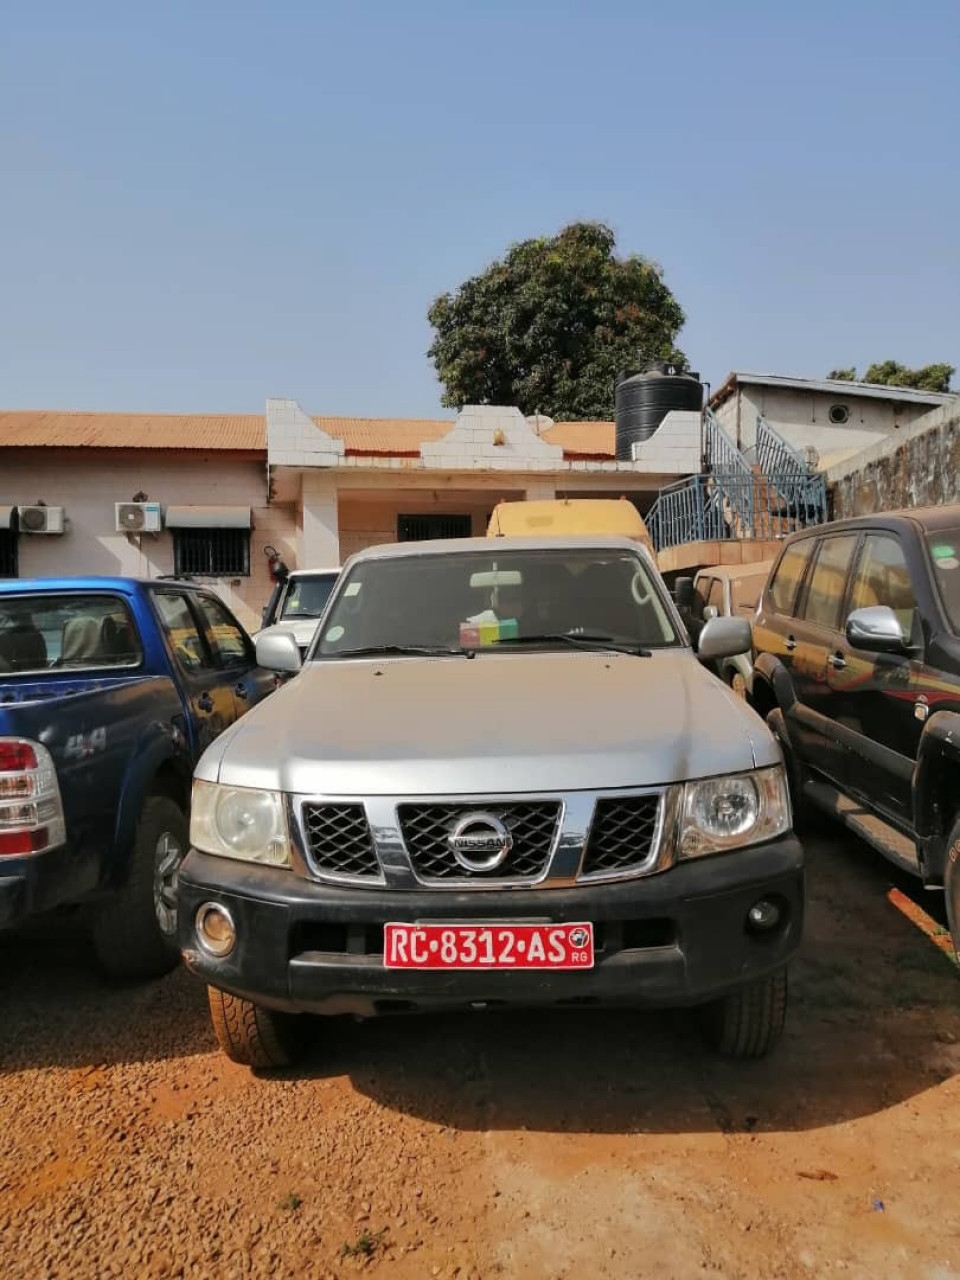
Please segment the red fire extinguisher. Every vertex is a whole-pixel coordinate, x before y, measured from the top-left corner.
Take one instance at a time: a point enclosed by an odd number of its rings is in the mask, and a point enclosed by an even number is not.
[[[289,570],[276,548],[268,544],[263,549],[265,554],[268,558],[268,565],[271,581],[275,584],[285,581],[289,574]]]

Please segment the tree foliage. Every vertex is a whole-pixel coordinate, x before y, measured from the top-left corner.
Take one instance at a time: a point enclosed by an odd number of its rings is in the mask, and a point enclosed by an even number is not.
[[[947,363],[933,363],[914,370],[893,360],[886,360],[869,366],[862,377],[863,382],[941,393],[949,392],[952,377],[956,372],[955,367]],[[834,370],[828,374],[828,378],[853,381],[857,379],[856,368]]]
[[[638,255],[616,256],[614,232],[601,223],[571,223],[554,237],[532,239],[517,243],[479,275],[464,281],[455,293],[437,297],[427,314],[436,334],[428,351],[444,389],[443,404],[460,409],[466,403],[516,405],[526,414],[538,413],[565,420],[608,419],[613,416],[615,374],[650,360],[669,360],[686,368],[686,359],[674,344],[685,317],[657,265]]]

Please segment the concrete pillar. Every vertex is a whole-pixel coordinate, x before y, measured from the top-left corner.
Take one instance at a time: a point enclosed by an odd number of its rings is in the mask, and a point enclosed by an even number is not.
[[[340,566],[340,540],[338,498],[335,475],[322,471],[305,471],[302,476],[300,501],[301,505],[297,568],[302,569],[327,568]]]

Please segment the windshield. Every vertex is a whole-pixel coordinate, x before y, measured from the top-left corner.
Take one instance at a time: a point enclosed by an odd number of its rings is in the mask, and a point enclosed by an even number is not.
[[[136,628],[125,604],[117,597],[98,595],[45,595],[0,595],[0,674],[35,674],[58,669],[94,669],[137,666],[141,658],[141,647]]]
[[[960,527],[953,529],[940,530],[926,534],[926,539],[934,572],[934,577],[952,632],[960,635]]]
[[[347,656],[352,652],[393,650],[454,651],[517,646],[570,647],[570,640],[608,642],[633,649],[662,647],[679,643],[662,589],[640,557],[630,552],[569,548],[565,550],[458,552],[362,561],[353,567],[338,591],[311,657],[317,658]]]
[[[300,618],[320,618],[338,576],[335,572],[308,576],[300,576],[290,579],[284,596],[280,617],[285,620]]]

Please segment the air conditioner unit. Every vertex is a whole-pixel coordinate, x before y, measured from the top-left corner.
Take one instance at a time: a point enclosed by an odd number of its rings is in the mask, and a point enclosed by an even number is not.
[[[115,504],[116,526],[117,531],[135,533],[158,532],[163,528],[160,503],[148,502],[119,502]]]
[[[32,534],[62,534],[64,530],[64,507],[36,505],[37,506],[18,506],[18,526],[20,532]]]

